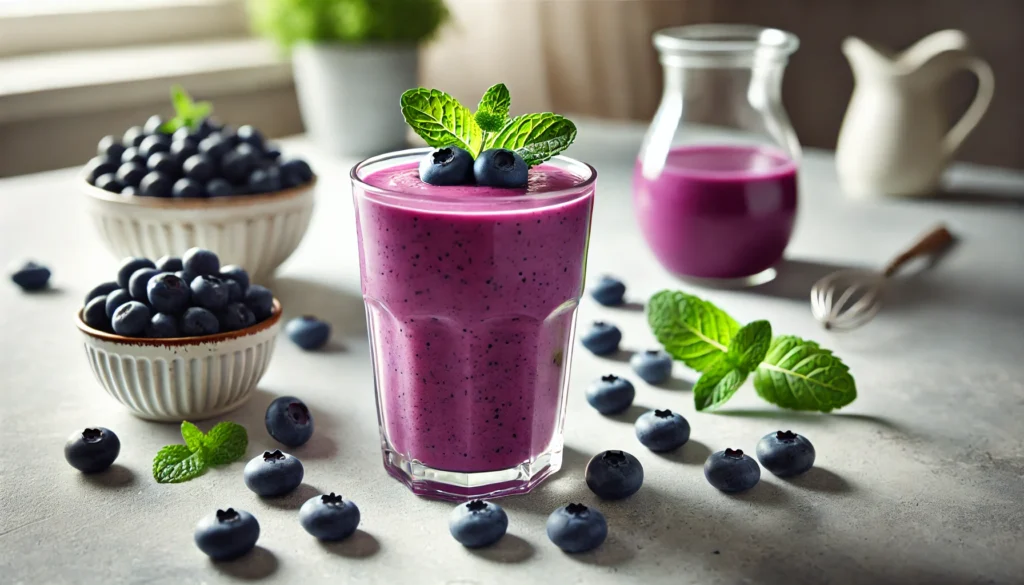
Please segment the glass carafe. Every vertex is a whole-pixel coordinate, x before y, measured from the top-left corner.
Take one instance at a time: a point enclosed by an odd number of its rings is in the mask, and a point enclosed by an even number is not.
[[[781,101],[781,81],[790,54],[798,48],[798,38],[785,31],[745,25],[706,24],[673,28],[657,31],[652,38],[665,72],[663,98],[644,140],[635,168],[633,187],[635,213],[646,241],[662,265],[676,276],[690,280],[709,280],[719,284],[756,284],[771,279],[789,241],[796,216],[800,146]]]

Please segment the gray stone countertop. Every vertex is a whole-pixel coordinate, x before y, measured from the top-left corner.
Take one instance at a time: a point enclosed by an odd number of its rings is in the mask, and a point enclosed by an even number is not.
[[[321,175],[316,211],[306,239],[271,284],[289,316],[312,312],[333,322],[335,334],[330,350],[308,354],[283,341],[251,402],[225,417],[246,425],[250,433],[249,458],[273,444],[262,428],[263,411],[277,394],[300,395],[313,410],[318,430],[310,443],[295,452],[306,463],[305,487],[281,500],[263,502],[243,486],[240,462],[182,485],[158,485],[151,479],[150,462],[160,446],[180,441],[177,425],[144,422],[127,413],[94,381],[71,317],[87,290],[113,272],[118,261],[103,248],[86,217],[72,170],[0,180],[0,266],[23,257],[37,258],[53,268],[54,291],[30,296],[0,282],[0,582],[7,584],[117,583],[190,584],[262,580],[268,583],[429,583],[433,584],[604,583],[740,584],[1024,583],[1024,226],[1024,175],[960,165],[950,173],[950,195],[928,200],[850,200],[840,192],[829,153],[807,152],[801,170],[801,210],[795,235],[775,282],[751,290],[712,290],[683,285],[666,274],[643,244],[630,210],[630,172],[644,127],[636,124],[585,123],[570,153],[600,170],[589,265],[591,279],[608,272],[624,278],[630,301],[642,301],[661,288],[680,287],[711,299],[743,322],[768,317],[776,330],[813,338],[843,357],[857,378],[859,399],[832,415],[787,413],[760,401],[748,382],[719,414],[696,413],[689,388],[696,375],[677,364],[673,384],[660,389],[638,382],[636,405],[625,415],[606,419],[588,407],[582,391],[591,380],[606,373],[628,374],[628,364],[576,351],[568,406],[565,468],[530,495],[503,499],[511,520],[509,535],[494,549],[470,552],[448,536],[449,504],[416,498],[382,470],[347,172],[354,160],[331,160],[297,139],[286,145],[308,156]],[[826,333],[810,315],[807,297],[811,282],[836,266],[880,266],[916,236],[941,220],[962,240],[934,269],[897,278],[877,319],[856,332]],[[761,435],[788,428],[811,438],[819,454],[814,471],[789,482],[764,473],[758,487],[737,497],[719,493],[706,483],[701,466],[708,453],[728,447],[752,450]],[[262,524],[258,550],[241,561],[213,565],[191,543],[197,519],[226,505],[250,510]],[[595,504],[609,517],[610,538],[598,551],[576,556],[563,555],[544,536],[546,515],[571,500]],[[359,503],[363,531],[342,545],[320,546],[297,523],[297,506],[318,491],[339,491]],[[598,503],[583,481],[583,469],[591,455],[608,448],[626,449],[640,458],[647,472],[644,488],[625,502]],[[118,432],[123,446],[116,467],[101,476],[85,477],[65,464],[61,447],[69,433],[88,425],[103,425]],[[632,422],[643,408],[677,409],[692,423],[692,439],[679,453],[664,457],[647,452],[635,439]],[[654,346],[642,312],[604,309],[585,297],[580,308],[581,325],[600,317],[619,324],[627,350]]]

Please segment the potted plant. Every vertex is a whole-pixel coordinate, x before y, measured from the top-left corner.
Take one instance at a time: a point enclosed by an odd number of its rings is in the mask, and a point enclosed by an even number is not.
[[[272,39],[291,55],[301,115],[307,132],[318,146],[336,155],[363,156],[391,150],[405,143],[406,130],[402,117],[396,114],[402,92],[417,85],[418,45],[433,36],[450,16],[443,0],[249,0],[248,6],[253,28],[258,33]]]

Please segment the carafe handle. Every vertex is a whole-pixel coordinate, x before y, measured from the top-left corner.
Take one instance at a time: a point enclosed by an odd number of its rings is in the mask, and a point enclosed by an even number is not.
[[[994,90],[994,75],[989,63],[978,57],[965,55],[957,67],[973,72],[978,80],[978,87],[974,99],[962,116],[947,133],[943,142],[945,152],[947,157],[952,157],[965,139],[980,121],[990,105]]]

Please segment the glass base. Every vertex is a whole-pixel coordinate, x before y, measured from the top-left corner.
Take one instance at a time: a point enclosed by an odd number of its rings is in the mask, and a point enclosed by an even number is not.
[[[749,288],[763,285],[774,280],[777,276],[777,272],[775,268],[769,268],[751,276],[732,278],[712,278],[688,276],[680,274],[676,274],[677,277],[687,283],[706,288],[729,289]]]
[[[561,468],[563,454],[561,445],[513,468],[495,471],[468,473],[433,469],[414,459],[409,459],[393,449],[385,442],[383,446],[383,459],[384,467],[390,475],[405,485],[416,495],[431,498],[461,502],[474,499],[488,499],[528,493]]]

